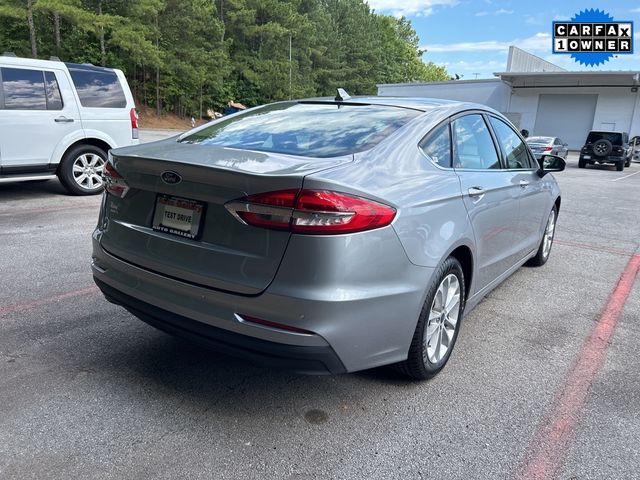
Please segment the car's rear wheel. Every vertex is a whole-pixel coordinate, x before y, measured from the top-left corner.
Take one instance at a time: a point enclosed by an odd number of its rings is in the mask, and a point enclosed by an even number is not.
[[[549,215],[547,223],[536,255],[527,261],[526,265],[533,266],[541,266],[545,264],[549,257],[555,234],[555,230],[557,218],[557,210],[555,204]]]
[[[449,359],[457,338],[464,311],[465,297],[465,281],[462,267],[457,259],[449,257],[439,268],[430,287],[418,321],[409,351],[407,360],[398,364],[398,369],[404,374],[415,379],[421,380],[431,378],[441,371]]]
[[[586,166],[586,161],[584,159],[580,158],[579,157],[578,166],[580,168],[585,168]]]
[[[58,177],[65,188],[71,193],[77,195],[88,195],[100,193],[103,189],[104,180],[103,175],[104,168],[107,158],[106,152],[98,147],[91,145],[79,145],[68,151],[64,156],[60,164],[58,172]]]

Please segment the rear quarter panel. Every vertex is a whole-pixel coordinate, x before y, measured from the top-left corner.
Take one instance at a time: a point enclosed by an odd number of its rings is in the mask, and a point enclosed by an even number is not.
[[[426,113],[410,124],[400,129],[372,150],[357,155],[354,163],[309,176],[305,180],[305,188],[324,188],[329,181],[334,188],[360,195],[392,205],[398,210],[392,225],[411,263],[418,266],[435,267],[453,250],[461,245],[467,245],[475,254],[473,236],[464,205],[459,180],[454,171],[437,168],[418,148],[418,141],[452,112],[439,111],[437,116]]]

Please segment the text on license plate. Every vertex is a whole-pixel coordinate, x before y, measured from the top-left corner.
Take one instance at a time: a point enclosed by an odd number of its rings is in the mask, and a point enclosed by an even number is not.
[[[158,195],[156,202],[156,207],[153,220],[152,228],[155,230],[173,234],[193,239],[198,235],[202,216],[204,209],[204,205],[195,201],[164,195]]]

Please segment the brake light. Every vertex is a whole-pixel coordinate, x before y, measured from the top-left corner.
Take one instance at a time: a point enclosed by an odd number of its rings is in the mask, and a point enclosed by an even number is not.
[[[554,148],[550,146],[546,146],[548,147],[544,147],[543,150],[544,151],[550,151]]]
[[[137,112],[135,108],[131,108],[130,111],[130,115],[132,134],[132,139],[138,139],[139,137],[138,126],[138,121],[139,117]]]
[[[394,219],[396,212],[395,208],[368,199],[340,192],[315,190],[284,190],[251,195],[229,203],[225,206],[237,219],[246,224],[259,227],[290,231],[294,233],[323,235],[351,233],[375,229],[389,225]]]
[[[123,198],[129,190],[129,188],[123,178],[113,165],[111,155],[105,165],[103,173],[105,189],[105,191],[119,198]]]

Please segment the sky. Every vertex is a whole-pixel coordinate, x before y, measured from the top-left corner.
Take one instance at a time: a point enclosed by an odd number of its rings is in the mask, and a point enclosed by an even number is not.
[[[397,16],[403,15],[410,19],[421,40],[421,48],[426,49],[423,60],[446,66],[450,75],[459,74],[463,79],[492,78],[494,73],[505,71],[509,45],[514,45],[568,70],[629,70],[640,71],[640,2],[631,0],[606,0],[596,4],[570,0],[537,0],[533,1],[481,0],[368,0],[369,5],[377,12]],[[619,55],[596,67],[585,67],[567,55],[552,53],[551,29],[553,20],[568,20],[582,10],[591,8],[601,9],[612,16],[615,21],[634,20],[634,55]]]

